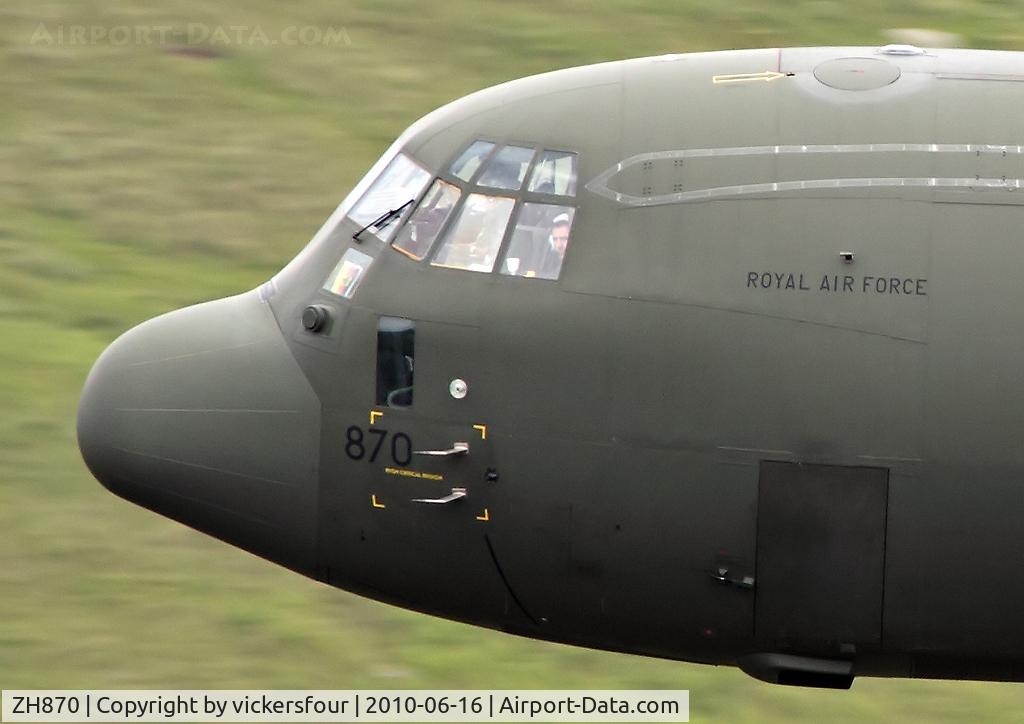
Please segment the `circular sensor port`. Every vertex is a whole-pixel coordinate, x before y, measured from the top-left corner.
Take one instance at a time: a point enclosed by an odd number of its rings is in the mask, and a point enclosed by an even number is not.
[[[326,327],[330,319],[330,313],[328,309],[321,305],[309,305],[303,311],[301,317],[302,325],[307,331],[315,333],[323,331]]]

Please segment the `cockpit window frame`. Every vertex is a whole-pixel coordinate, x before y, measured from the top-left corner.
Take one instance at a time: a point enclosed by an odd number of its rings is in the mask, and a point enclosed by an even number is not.
[[[427,166],[405,150],[399,150],[387,163],[345,214],[345,219],[363,227],[356,234],[374,238],[389,246],[397,233],[421,202],[423,197],[429,190],[436,177]],[[355,216],[360,206],[376,188],[399,159],[404,159],[426,175],[426,180],[420,189],[409,199],[404,202],[405,208],[384,226],[378,229],[372,226],[372,221],[391,211],[383,212],[372,214],[360,219]]]
[[[498,194],[518,194],[525,189],[528,184],[538,158],[538,154],[543,152],[535,144],[515,143],[510,142],[496,145],[492,152],[474,175],[473,180],[474,185]],[[532,151],[521,179],[517,180],[517,186],[499,186],[482,183],[482,177],[493,170],[492,166],[508,149],[518,149]]]
[[[516,278],[526,278],[544,281],[556,281],[560,279],[566,256],[573,237],[572,231],[579,208],[573,204],[557,204],[546,201],[540,201],[525,199],[520,199],[515,208],[511,218],[497,258],[495,262],[494,272],[500,276]],[[568,220],[569,234],[566,246],[560,257],[556,274],[552,277],[548,276],[511,273],[504,271],[508,256],[512,249],[514,235],[521,227],[524,212],[527,206],[543,206],[572,210]],[[568,199],[572,197],[560,196],[561,199]],[[554,218],[559,218],[557,213]]]
[[[396,228],[388,245],[393,249],[415,261],[422,261],[431,257],[438,244],[438,240],[444,237],[452,221],[452,217],[460,212],[465,193],[464,189],[440,176],[435,176],[412,206],[401,222]],[[431,239],[423,255],[417,256],[410,250],[398,245],[402,233],[411,223],[438,183],[453,188],[456,194],[455,200]]]
[[[579,153],[575,151],[559,148],[540,148],[535,156],[528,171],[529,177],[524,182],[524,191],[534,194],[543,195],[547,195],[565,199],[576,199],[579,192]],[[561,154],[566,156],[570,155],[574,156],[572,193],[550,193],[529,189],[533,182],[533,176],[536,172],[544,156],[549,154]]]
[[[478,274],[487,274],[509,279],[529,279],[539,281],[559,281],[565,268],[564,256],[558,276],[553,279],[502,274],[501,270],[509,250],[511,239],[525,204],[545,204],[573,208],[571,228],[575,229],[579,215],[579,152],[562,147],[550,148],[539,143],[512,139],[498,140],[492,137],[477,137],[461,147],[427,183],[409,210],[403,213],[386,244],[411,262],[429,266],[434,269],[446,269],[456,271],[473,271]],[[487,272],[434,263],[468,200],[474,194],[513,199],[513,207],[505,226],[492,269]],[[437,180],[457,187],[462,193],[438,231],[430,247],[421,259],[416,259],[394,246],[394,242],[402,228],[408,223]],[[528,190],[539,160],[547,153],[573,154],[576,158],[576,193],[572,195]],[[507,146],[532,147],[533,152],[519,188],[512,190],[480,185],[480,179],[492,160]],[[494,144],[475,171],[468,182],[452,173],[452,166],[467,149],[478,141]]]
[[[518,198],[508,193],[488,193],[488,188],[484,187],[477,190],[469,191],[464,199],[460,199],[460,202],[452,213],[451,223],[444,230],[444,234],[438,234],[428,259],[430,266],[437,268],[442,268],[486,274],[493,273],[502,255],[502,248],[506,241],[509,228],[518,208]],[[450,241],[452,234],[462,220],[462,215],[467,205],[474,196],[497,200],[512,201],[505,219],[501,234],[493,248],[494,256],[489,269],[476,269],[471,266],[459,266],[448,262],[440,263],[437,259]]]
[[[502,147],[503,143],[487,138],[475,138],[453,157],[445,167],[443,171],[436,176],[443,179],[447,178],[454,179],[456,183],[471,185],[476,184],[484,168],[488,166],[495,155]],[[453,166],[466,152],[476,144],[490,144],[490,150],[482,158],[480,162],[468,179],[464,179],[453,172]]]

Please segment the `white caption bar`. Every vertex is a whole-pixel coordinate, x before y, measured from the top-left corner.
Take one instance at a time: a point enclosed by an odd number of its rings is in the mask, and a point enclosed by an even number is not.
[[[337,690],[6,690],[2,691],[2,722],[423,722],[689,722],[689,691],[683,690]]]

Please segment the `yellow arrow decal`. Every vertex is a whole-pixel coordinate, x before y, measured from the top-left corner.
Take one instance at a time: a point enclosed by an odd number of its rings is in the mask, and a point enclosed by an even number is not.
[[[773,80],[787,76],[787,74],[773,71],[766,71],[759,73],[735,74],[713,76],[712,80],[714,84],[720,84],[753,81],[761,81],[770,82]]]

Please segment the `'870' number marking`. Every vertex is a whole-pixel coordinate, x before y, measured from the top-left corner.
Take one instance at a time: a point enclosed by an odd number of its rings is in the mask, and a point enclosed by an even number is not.
[[[346,432],[347,441],[345,447],[345,451],[348,457],[353,460],[364,460],[369,452],[368,462],[372,463],[376,461],[380,453],[385,440],[389,435],[389,431],[381,428],[371,428],[366,431],[357,426],[350,426]],[[398,432],[390,436],[390,452],[393,463],[400,467],[408,466],[412,459],[412,445],[410,437],[404,433]],[[368,436],[375,439],[367,440]]]

